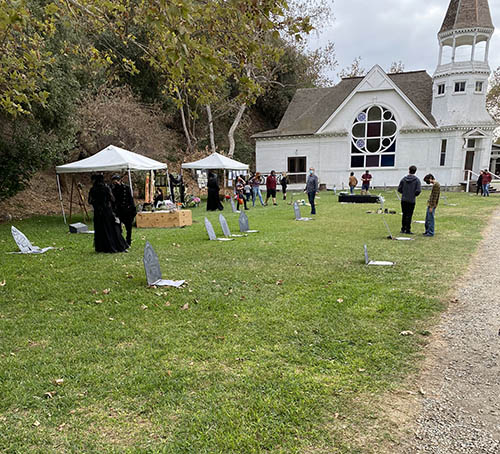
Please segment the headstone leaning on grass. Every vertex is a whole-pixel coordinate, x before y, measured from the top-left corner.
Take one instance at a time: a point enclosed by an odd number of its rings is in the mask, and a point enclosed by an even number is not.
[[[225,218],[221,213],[219,216],[219,220],[223,233],[226,238],[235,237],[242,237],[245,235],[239,235],[231,234],[229,227]]]
[[[179,287],[184,284],[185,280],[174,281],[170,280],[165,280],[162,278],[162,274],[160,265],[158,257],[151,244],[147,241],[146,241],[143,260],[147,281],[149,286],[164,286]]]
[[[297,202],[294,202],[294,206],[295,220],[298,221],[309,221],[313,219],[311,218],[305,218],[301,217],[300,208]]]
[[[231,197],[230,201],[231,205],[232,212],[235,213],[239,213],[239,209],[238,211],[235,205],[234,198]]]
[[[13,238],[17,245],[19,249],[21,254],[40,254],[44,253],[49,250],[53,249],[55,248],[51,247],[41,248],[33,245],[23,233],[13,226],[11,226],[11,231]]]
[[[240,232],[245,233],[258,233],[258,230],[250,230],[249,227],[249,221],[247,215],[242,210],[240,213],[239,220],[239,224]]]
[[[217,238],[216,234],[210,221],[205,217],[205,227],[210,240],[213,241],[230,241],[234,239],[232,238]]]

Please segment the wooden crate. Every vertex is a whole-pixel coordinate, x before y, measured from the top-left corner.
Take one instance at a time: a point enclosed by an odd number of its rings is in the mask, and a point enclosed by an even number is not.
[[[187,226],[192,225],[192,212],[189,210],[180,210],[172,212],[161,211],[149,212],[141,212],[136,215],[136,222],[137,228],[167,228]]]

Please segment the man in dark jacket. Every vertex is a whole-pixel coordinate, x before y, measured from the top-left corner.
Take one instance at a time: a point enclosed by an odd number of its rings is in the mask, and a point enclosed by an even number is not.
[[[311,205],[311,214],[314,215],[316,214],[315,203],[315,197],[318,192],[319,188],[319,182],[318,178],[314,173],[314,168],[311,167],[309,170],[309,175],[307,178],[305,192],[307,192],[310,205]]]
[[[416,201],[416,197],[420,195],[421,191],[421,182],[415,174],[417,170],[416,166],[412,165],[409,169],[409,174],[402,179],[399,184],[398,191],[401,195],[402,219],[402,224],[401,233],[408,234],[412,234],[411,230],[412,218],[414,212]]]
[[[126,241],[129,246],[131,245],[132,224],[136,215],[136,209],[132,193],[129,187],[121,182],[121,176],[117,174],[112,176],[112,191],[115,199],[114,206],[114,210],[121,223],[125,226],[126,232]]]

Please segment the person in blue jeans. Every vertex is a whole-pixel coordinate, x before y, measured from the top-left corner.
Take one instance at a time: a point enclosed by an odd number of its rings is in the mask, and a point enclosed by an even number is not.
[[[255,201],[258,195],[261,205],[265,206],[260,188],[261,180],[261,175],[258,171],[250,181],[252,188],[252,199],[253,207],[255,207]]]
[[[425,231],[424,236],[430,237],[434,236],[435,232],[435,212],[437,208],[439,202],[440,194],[440,185],[432,174],[429,174],[424,177],[424,182],[427,184],[432,184],[432,188],[430,196],[428,202],[427,207],[427,211],[425,223]]]
[[[492,175],[486,168],[483,172],[482,184],[483,190],[483,196],[485,197],[489,197],[489,184],[490,184],[492,180]]]
[[[309,174],[306,183],[306,187],[304,191],[308,193],[308,199],[311,206],[311,214],[314,215],[316,214],[315,203],[315,197],[319,189],[319,182],[318,178],[314,173],[314,168],[311,167],[309,170]]]

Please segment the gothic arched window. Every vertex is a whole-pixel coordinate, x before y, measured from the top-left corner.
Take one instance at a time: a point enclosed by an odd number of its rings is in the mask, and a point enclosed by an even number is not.
[[[351,168],[395,167],[396,139],[398,128],[394,114],[389,110],[381,106],[375,105],[365,109],[357,115],[353,123],[351,134]]]

